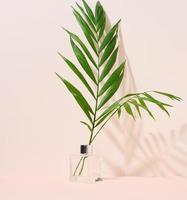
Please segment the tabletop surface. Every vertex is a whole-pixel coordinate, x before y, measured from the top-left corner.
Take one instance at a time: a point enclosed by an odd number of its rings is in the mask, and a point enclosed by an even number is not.
[[[124,177],[112,179],[107,179],[103,181],[92,184],[72,183],[68,181],[64,181],[62,177],[15,177],[8,176],[4,177],[0,177],[0,199],[3,200],[69,200],[96,200],[105,199],[112,200],[115,198],[118,200],[167,200],[187,200],[187,178],[173,177],[168,178],[138,177]]]

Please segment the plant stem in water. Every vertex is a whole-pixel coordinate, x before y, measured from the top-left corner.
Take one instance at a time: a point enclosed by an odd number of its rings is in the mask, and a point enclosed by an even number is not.
[[[81,163],[81,161],[82,161],[84,156],[82,156],[77,165],[73,173],[73,176],[75,176],[78,169]]]
[[[85,161],[88,156],[86,156],[83,158],[82,165],[82,166],[79,173],[79,177],[81,175],[84,167]]]

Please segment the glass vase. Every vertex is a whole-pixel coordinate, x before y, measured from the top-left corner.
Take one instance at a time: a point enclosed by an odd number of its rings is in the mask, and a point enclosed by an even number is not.
[[[91,145],[81,145],[80,148],[80,153],[76,155],[71,155],[70,158],[70,181],[77,182],[92,183],[97,181],[101,181],[101,158],[93,154],[93,149]]]

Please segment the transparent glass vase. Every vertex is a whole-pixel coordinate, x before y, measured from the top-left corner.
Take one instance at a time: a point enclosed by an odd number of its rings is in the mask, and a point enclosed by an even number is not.
[[[101,159],[100,157],[93,154],[93,149],[91,145],[81,145],[80,148],[80,153],[76,155],[71,155],[70,158],[70,181],[76,182],[93,183],[97,181],[101,181]]]

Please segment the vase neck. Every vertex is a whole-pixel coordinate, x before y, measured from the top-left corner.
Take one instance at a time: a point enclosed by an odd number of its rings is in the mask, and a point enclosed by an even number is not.
[[[92,145],[80,145],[80,154],[85,154],[83,155],[92,154],[93,150],[92,149]]]

